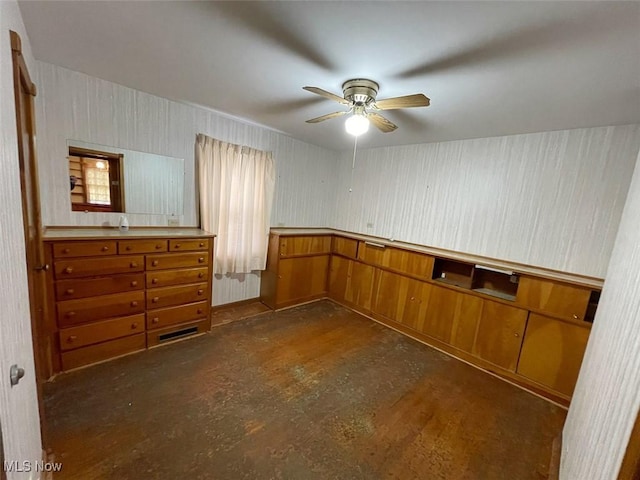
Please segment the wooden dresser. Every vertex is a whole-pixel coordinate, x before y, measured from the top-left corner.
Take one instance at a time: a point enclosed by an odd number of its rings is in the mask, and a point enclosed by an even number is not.
[[[210,327],[210,313],[212,282],[213,235],[197,229],[158,229],[150,228],[120,232],[115,229],[50,229],[45,232],[44,242],[46,262],[50,267],[47,273],[48,285],[47,301],[49,318],[47,322],[54,344],[45,346],[51,359],[53,373],[68,370],[208,331]]]
[[[322,298],[329,298],[403,333],[565,405],[569,403],[575,385],[597,306],[602,280],[503,261],[327,229],[273,229],[270,236],[267,269],[262,275],[261,300],[271,308],[278,309]]]

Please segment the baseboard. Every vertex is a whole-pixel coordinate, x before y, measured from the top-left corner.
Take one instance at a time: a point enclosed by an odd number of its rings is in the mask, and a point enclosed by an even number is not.
[[[257,302],[260,302],[260,297],[255,297],[253,298],[247,299],[220,305],[212,306],[211,308],[211,312],[217,312],[223,310],[234,308],[250,304]]]
[[[561,431],[554,440],[552,444],[552,452],[550,462],[548,480],[559,480],[560,460],[562,448],[562,433]]]

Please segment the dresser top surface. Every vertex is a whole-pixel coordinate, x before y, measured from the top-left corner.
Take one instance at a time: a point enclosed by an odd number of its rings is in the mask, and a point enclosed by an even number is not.
[[[126,231],[121,231],[117,228],[103,228],[98,227],[94,228],[46,228],[43,233],[43,241],[71,240],[87,240],[112,239],[137,239],[167,237],[214,237],[216,235],[197,228],[137,228],[133,227]]]

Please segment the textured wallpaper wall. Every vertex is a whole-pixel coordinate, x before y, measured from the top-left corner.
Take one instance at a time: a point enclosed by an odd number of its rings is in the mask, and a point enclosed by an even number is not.
[[[597,277],[604,277],[640,144],[640,125],[593,128],[364,150],[357,151],[355,169],[352,173],[352,152],[344,152],[338,164],[335,226],[341,229],[476,254]]]
[[[0,111],[0,202],[0,236],[2,243],[0,254],[0,303],[2,310],[0,317],[0,420],[2,430],[5,461],[34,461],[42,459],[42,454],[31,335],[31,330],[22,217],[12,63],[9,30],[14,30],[21,36],[24,55],[30,74],[34,76],[35,66],[17,3],[13,1],[0,3],[0,103],[2,107]],[[25,376],[16,387],[11,388],[8,378],[10,366],[15,363],[25,368]],[[35,472],[21,474],[12,471],[8,476],[8,480],[31,478],[36,478]]]
[[[185,191],[184,214],[180,219],[181,225],[198,226],[197,197],[194,166],[195,138],[199,132],[221,140],[273,152],[277,170],[276,191],[272,215],[272,226],[325,226],[329,224],[335,195],[334,175],[337,157],[335,152],[302,142],[265,128],[240,122],[208,110],[171,101],[46,63],[38,62],[38,86],[40,93],[37,106],[37,119],[42,128],[38,138],[42,204],[44,225],[117,225],[120,214],[71,212],[68,191],[67,140],[71,139],[176,157],[185,158]],[[214,280],[214,305],[257,297],[259,293],[259,274],[236,277],[224,277]],[[130,225],[167,225],[168,215],[128,214]]]
[[[606,280],[581,370],[563,433],[563,454],[561,458],[561,479],[613,480],[617,478],[628,440],[640,407],[640,279],[640,159],[639,155],[610,263]]]

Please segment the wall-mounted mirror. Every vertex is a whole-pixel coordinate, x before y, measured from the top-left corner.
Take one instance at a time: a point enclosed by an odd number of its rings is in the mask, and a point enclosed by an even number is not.
[[[184,206],[184,159],[177,158],[72,140],[67,140],[68,149],[69,177],[71,207],[73,211],[94,212],[119,212],[147,214],[182,215]]]

